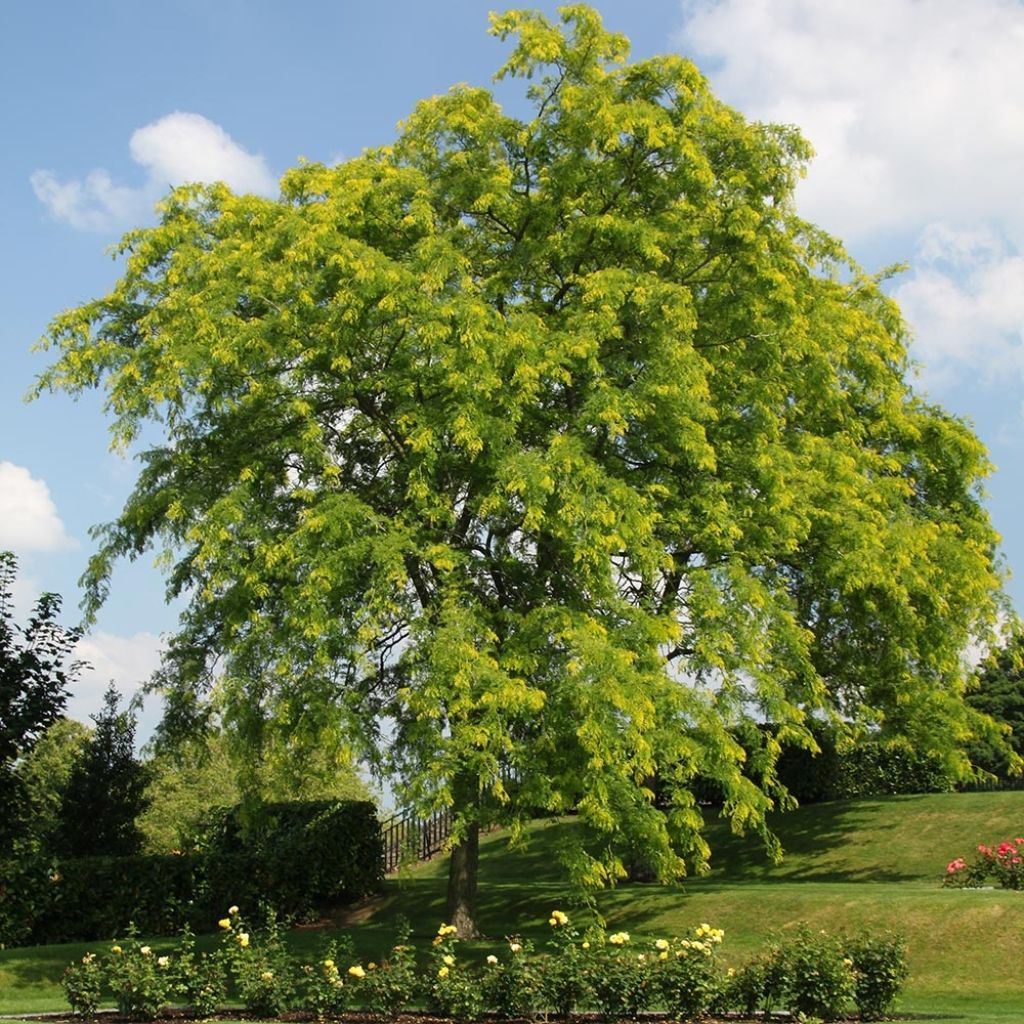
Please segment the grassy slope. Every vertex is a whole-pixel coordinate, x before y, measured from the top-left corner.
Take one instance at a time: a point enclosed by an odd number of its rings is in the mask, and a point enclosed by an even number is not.
[[[732,836],[723,822],[711,822],[708,835],[715,854],[711,876],[689,881],[682,890],[652,885],[631,885],[603,894],[598,904],[610,927],[627,929],[638,937],[678,934],[702,920],[726,929],[724,954],[741,958],[773,933],[803,921],[829,929],[893,928],[908,936],[913,975],[901,1008],[906,1012],[939,1014],[965,1024],[1024,1021],[1024,892],[942,890],[937,883],[949,858],[970,852],[977,842],[994,842],[1024,830],[1024,792],[889,798],[817,805],[779,818],[775,825],[787,851],[783,864],[771,865],[754,841]],[[518,932],[543,943],[549,910],[568,904],[556,863],[557,845],[573,824],[538,824],[526,850],[509,851],[499,835],[483,844],[481,864],[481,927],[494,938]],[[435,861],[388,882],[385,895],[352,930],[360,952],[377,957],[390,943],[392,918],[401,912],[410,919],[421,941],[433,934],[444,913],[444,861]],[[63,966],[89,948],[84,944],[0,952],[0,1013],[56,1009],[65,1004],[57,982]],[[306,929],[292,934],[296,950],[313,954],[322,933]],[[477,955],[482,956],[494,946],[483,943]]]

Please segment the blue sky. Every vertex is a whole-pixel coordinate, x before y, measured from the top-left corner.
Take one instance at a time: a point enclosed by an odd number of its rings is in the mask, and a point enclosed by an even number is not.
[[[114,517],[134,478],[134,464],[110,453],[100,399],[48,396],[27,406],[21,398],[47,360],[29,348],[57,312],[106,291],[118,274],[106,248],[128,227],[151,219],[152,205],[169,186],[190,179],[226,178],[234,187],[272,192],[275,179],[300,157],[333,162],[388,140],[417,100],[462,81],[486,85],[506,49],[488,36],[486,0],[291,0],[166,0],[158,5],[109,0],[0,5],[0,239],[3,272],[0,276],[0,548],[13,548],[21,561],[18,596],[23,610],[43,588],[64,594],[68,622],[77,617],[77,581],[92,547],[88,527]],[[1024,495],[1024,26],[1022,0],[870,0],[607,0],[596,4],[608,26],[632,38],[635,57],[673,50],[694,58],[719,95],[752,118],[800,124],[819,154],[798,194],[802,213],[842,237],[868,269],[906,260],[911,268],[892,285],[916,333],[913,353],[922,366],[917,387],[974,424],[999,469],[988,482],[991,514],[1001,535],[1014,603],[1024,609],[1024,526],[1016,512]],[[108,679],[130,692],[157,664],[160,635],[175,625],[157,571],[147,557],[115,574],[112,596],[81,652],[94,666],[82,678],[70,710],[79,718],[95,710]],[[519,85],[498,92],[511,107],[518,104]]]

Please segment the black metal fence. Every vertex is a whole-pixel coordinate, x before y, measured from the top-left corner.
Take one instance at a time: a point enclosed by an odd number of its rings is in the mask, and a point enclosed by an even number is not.
[[[381,834],[383,842],[383,866],[385,874],[393,872],[402,862],[426,860],[442,850],[451,832],[452,818],[450,810],[444,808],[425,819],[409,813],[398,813],[381,823]]]

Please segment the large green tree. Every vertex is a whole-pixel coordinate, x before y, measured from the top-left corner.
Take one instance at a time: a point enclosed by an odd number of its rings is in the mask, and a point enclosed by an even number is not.
[[[962,700],[964,645],[988,634],[999,602],[996,541],[977,489],[989,468],[983,446],[962,422],[915,396],[907,382],[906,328],[895,306],[834,240],[796,216],[792,193],[811,151],[794,128],[750,123],[714,98],[695,66],[676,55],[629,63],[626,39],[606,31],[595,11],[575,4],[554,24],[529,11],[495,17],[492,32],[515,43],[497,78],[529,78],[530,118],[508,115],[486,89],[461,86],[418,105],[393,142],[335,166],[301,165],[284,175],[278,200],[234,195],[225,186],[178,188],[163,202],[159,224],[124,238],[125,273],[109,295],[59,316],[45,340],[59,356],[38,387],[71,391],[104,386],[116,445],[153,441],[121,517],[104,528],[86,579],[92,610],[104,599],[114,561],[157,546],[186,609],[170,651],[170,715],[186,720],[217,673],[230,700],[299,735],[340,728],[404,782],[404,795],[424,808],[450,804],[457,816],[448,913],[464,935],[472,931],[477,833],[482,825],[575,808],[595,844],[567,856],[577,882],[600,885],[622,874],[622,838],[643,846],[659,878],[701,869],[708,857],[691,780],[714,778],[736,827],[765,831],[764,814],[782,797],[773,770],[780,743],[810,744],[808,716],[870,722],[966,766],[956,747],[977,725]],[[750,717],[776,726],[750,765],[729,728]]]

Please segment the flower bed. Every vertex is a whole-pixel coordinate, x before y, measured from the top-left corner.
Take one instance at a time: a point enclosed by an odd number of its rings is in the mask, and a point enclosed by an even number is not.
[[[155,1020],[169,1003],[185,1003],[191,1016],[207,1019],[223,1006],[230,988],[244,1004],[246,1015],[267,1018],[300,1012],[321,1019],[365,1012],[390,1021],[419,1008],[438,1018],[466,1022],[486,1016],[508,1019],[587,1013],[602,1021],[636,1018],[656,1010],[677,1021],[724,1013],[764,1014],[778,1008],[831,1021],[856,1008],[861,1020],[881,1017],[889,1008],[907,976],[904,942],[892,935],[863,935],[852,940],[803,929],[744,963],[728,968],[719,959],[725,932],[703,922],[686,935],[636,941],[628,932],[591,927],[581,932],[560,909],[549,915],[550,936],[542,953],[517,936],[509,938],[502,954],[464,954],[452,926],[442,922],[428,949],[417,951],[403,925],[386,957],[374,962],[357,959],[348,936],[328,941],[314,962],[300,962],[287,951],[279,923],[273,915],[259,928],[248,926],[235,906],[219,922],[223,940],[213,953],[197,952],[192,934],[186,931],[173,953],[159,957],[133,933],[101,954],[90,952],[65,970],[64,988],[73,1011],[83,1017],[96,1015],[102,992],[113,991],[120,1014],[132,1021]]]

